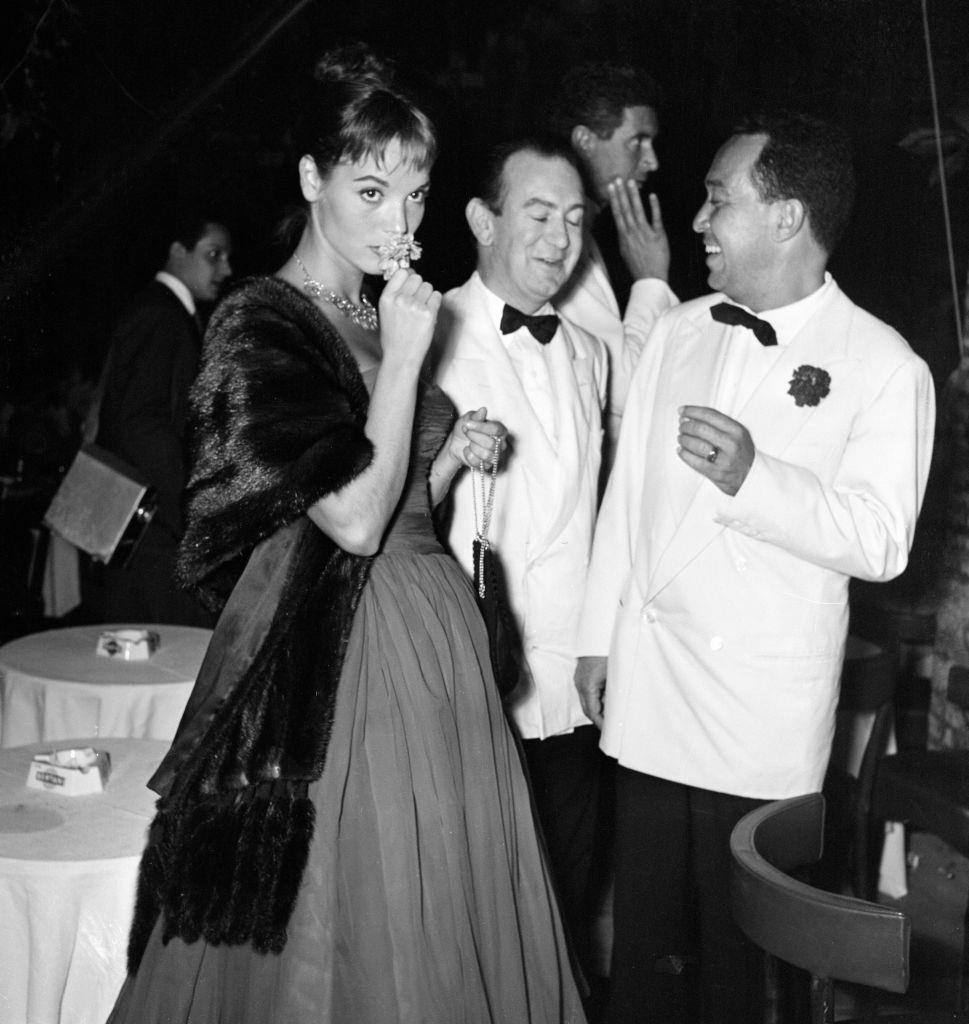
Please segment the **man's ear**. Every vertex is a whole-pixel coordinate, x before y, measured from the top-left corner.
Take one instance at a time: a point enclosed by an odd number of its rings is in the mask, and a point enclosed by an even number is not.
[[[782,200],[776,200],[775,206],[774,231],[775,239],[779,241],[786,241],[795,237],[800,231],[806,227],[806,211],[801,200],[794,198],[789,198]]]
[[[592,152],[597,136],[586,126],[581,124],[576,126],[571,130],[570,139],[573,148],[577,153],[587,156]]]
[[[306,202],[315,202],[320,196],[323,186],[323,179],[313,157],[304,154],[299,161],[298,167],[301,192]]]
[[[495,215],[489,208],[485,202],[479,198],[475,197],[468,202],[465,209],[465,214],[468,225],[478,244],[484,246],[490,246],[494,238],[494,223]]]
[[[182,242],[176,240],[169,245],[167,264],[176,266],[188,256],[188,251]]]

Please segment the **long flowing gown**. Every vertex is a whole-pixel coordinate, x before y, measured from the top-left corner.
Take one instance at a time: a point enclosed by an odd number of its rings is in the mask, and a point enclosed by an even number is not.
[[[529,792],[488,665],[487,639],[469,582],[434,536],[426,481],[430,464],[450,429],[454,409],[434,386],[422,387],[409,474],[403,495],[357,610],[342,671],[325,771],[310,791],[317,810],[316,830],[284,951],[262,956],[247,946],[217,947],[175,939],[163,946],[157,924],[137,974],[127,980],[109,1023],[354,1024],[579,1024],[585,1020],[570,967],[563,930],[532,817]]]

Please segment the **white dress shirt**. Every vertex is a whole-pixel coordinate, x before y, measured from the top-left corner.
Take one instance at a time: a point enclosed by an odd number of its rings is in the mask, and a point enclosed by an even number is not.
[[[789,343],[811,319],[823,304],[834,287],[832,276],[826,272],[824,283],[810,295],[785,307],[756,313],[739,303],[731,303],[767,322],[774,328],[777,341],[777,346],[763,346],[749,328],[741,326],[722,325],[727,349],[723,372],[712,407],[732,417],[742,409],[760,382],[778,360]]]
[[[537,341],[524,325],[510,333],[501,335],[502,341],[519,378],[522,382],[527,399],[553,447],[558,448],[558,416],[553,394],[548,362],[549,347],[555,339],[544,345]],[[551,305],[547,303],[534,315],[556,315]],[[489,293],[488,298],[489,309],[494,305],[490,300],[498,298]]]

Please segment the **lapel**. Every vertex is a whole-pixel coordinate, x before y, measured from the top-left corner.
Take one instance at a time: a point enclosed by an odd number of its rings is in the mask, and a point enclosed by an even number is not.
[[[579,329],[561,319],[559,330],[552,342],[548,360],[553,397],[556,406],[559,438],[557,452],[562,478],[566,483],[578,480],[587,461],[594,453],[590,450],[599,437],[600,418],[598,390],[594,373],[594,361],[586,347],[577,343],[576,333]]]
[[[816,415],[821,406],[797,406],[787,387],[797,366],[806,364],[830,369],[840,363],[842,372],[834,376],[845,378],[847,345],[852,305],[836,287],[830,299],[785,347],[740,410],[729,414],[748,429],[757,449],[779,458]],[[726,528],[715,519],[725,497],[719,489],[675,457],[675,472],[670,472],[670,452],[674,445],[657,454],[656,469],[669,479],[668,505],[656,519],[661,528],[653,533],[653,550],[658,553],[653,561],[646,599],[650,600]],[[670,343],[675,349],[668,383],[659,393],[669,395],[665,414],[671,425],[663,424],[665,430],[675,432],[678,404],[724,404],[721,396],[728,346],[719,342],[724,328],[710,320],[705,309],[699,322],[685,321]],[[704,382],[698,390],[695,380]]]

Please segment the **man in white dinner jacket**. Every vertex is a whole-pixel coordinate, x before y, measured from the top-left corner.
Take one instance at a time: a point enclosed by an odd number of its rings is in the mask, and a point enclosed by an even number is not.
[[[639,193],[649,175],[660,168],[654,144],[659,131],[657,86],[644,71],[632,66],[590,62],[570,69],[559,82],[548,118],[552,131],[569,142],[580,164],[586,191],[586,214],[583,251],[568,282],[553,301],[562,316],[599,338],[609,351],[609,375],[604,454],[607,471],[614,454],[631,375],[656,316],[679,302],[667,283],[671,256],[656,194],[650,193],[648,216]],[[604,240],[611,259],[607,259],[592,232]]]
[[[598,733],[583,712],[573,682],[576,660],[575,642],[595,519],[601,440],[601,407],[605,397],[606,353],[600,342],[557,317],[549,301],[573,269],[581,247],[584,200],[580,177],[569,147],[549,139],[534,139],[496,146],[483,165],[478,195],[467,204],[466,217],[477,244],[478,265],[469,281],[446,294],[438,320],[440,352],[438,382],[458,408],[486,409],[489,418],[502,421],[509,431],[510,456],[498,475],[489,537],[503,566],[509,601],[524,643],[520,681],[506,704],[523,741],[540,818],[573,940],[584,951],[587,937],[586,905],[597,801]],[[475,524],[473,475],[467,471],[451,488],[449,547],[470,575]]]
[[[730,832],[739,817],[763,802],[819,790],[829,757],[847,623],[847,589],[850,576],[881,582],[900,574],[906,563],[930,462],[934,415],[933,387],[927,368],[896,332],[850,302],[826,271],[827,260],[850,215],[853,186],[849,144],[841,133],[812,117],[787,115],[745,122],[718,151],[706,179],[707,196],[692,225],[703,240],[712,294],[663,314],[648,339],[629,391],[615,467],[599,516],[580,633],[579,687],[587,714],[602,726],[602,749],[618,760],[615,910],[609,1022],[750,1022],[762,1012],[758,953],[733,924],[729,912]]]

